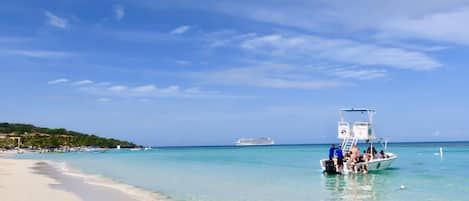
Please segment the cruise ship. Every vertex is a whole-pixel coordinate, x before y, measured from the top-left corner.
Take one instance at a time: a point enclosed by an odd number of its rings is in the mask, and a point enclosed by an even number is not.
[[[264,145],[272,145],[274,144],[274,140],[269,137],[263,137],[261,138],[244,138],[238,139],[235,143],[236,146],[247,146]]]

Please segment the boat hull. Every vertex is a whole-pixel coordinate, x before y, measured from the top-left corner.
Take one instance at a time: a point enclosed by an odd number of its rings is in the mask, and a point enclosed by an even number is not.
[[[367,167],[368,172],[372,171],[376,171],[383,170],[389,168],[392,164],[397,158],[397,155],[396,155],[392,153],[385,153],[390,157],[383,159],[377,159],[367,162],[362,162],[357,164],[357,167],[359,167],[359,169],[364,169],[362,168]],[[326,170],[325,165],[325,161],[329,160],[327,159],[321,159],[320,162],[321,169],[324,171]],[[344,171],[340,173],[346,174],[353,173],[353,170],[350,170],[346,168],[344,168]],[[345,167],[348,165],[345,161],[344,166]]]

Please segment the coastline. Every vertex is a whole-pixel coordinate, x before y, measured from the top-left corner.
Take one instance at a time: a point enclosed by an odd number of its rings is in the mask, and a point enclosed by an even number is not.
[[[102,200],[125,201],[169,201],[170,199],[163,195],[137,187],[123,183],[115,181],[111,179],[98,176],[85,174],[66,165],[68,164],[50,161],[40,160],[30,160],[5,158],[4,156],[14,153],[0,153],[0,195],[2,195],[2,201],[25,201],[36,200],[61,201],[65,200],[70,201],[87,201]]]

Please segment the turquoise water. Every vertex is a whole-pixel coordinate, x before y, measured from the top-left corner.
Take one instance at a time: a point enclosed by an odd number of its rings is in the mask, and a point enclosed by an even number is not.
[[[150,151],[139,151],[119,150],[102,153],[40,154],[18,156],[22,158],[38,158],[65,162],[87,173],[97,174],[137,186],[166,194],[176,200],[225,201],[291,201],[332,200],[468,200],[469,184],[467,168],[469,167],[469,142],[458,143],[418,143],[390,144],[387,150],[400,156],[389,169],[378,173],[371,173],[367,175],[341,175],[327,176],[320,173],[319,160],[328,156],[328,145],[305,145],[250,147],[200,147],[156,148]],[[437,155],[440,146],[444,147],[444,158]],[[400,185],[406,185],[406,190],[400,190]]]

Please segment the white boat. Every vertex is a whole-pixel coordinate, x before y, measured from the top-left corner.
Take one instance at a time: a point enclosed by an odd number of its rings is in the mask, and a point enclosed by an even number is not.
[[[238,139],[235,143],[236,146],[248,146],[265,145],[271,145],[275,144],[274,140],[269,137],[263,137],[261,138],[244,138]]]
[[[340,120],[338,123],[338,138],[342,140],[341,147],[343,154],[349,152],[351,147],[358,144],[359,141],[363,141],[369,145],[370,152],[373,152],[377,144],[381,144],[384,153],[384,157],[378,157],[382,154],[369,154],[370,158],[368,161],[359,161],[354,165],[350,159],[344,158],[343,170],[336,173],[342,173],[344,174],[362,172],[361,170],[367,170],[365,172],[382,170],[388,168],[397,159],[397,155],[389,152],[387,152],[387,141],[380,138],[376,138],[374,131],[373,116],[375,114],[375,110],[366,108],[346,108],[340,110]],[[353,123],[351,129],[350,123],[344,119],[344,113],[358,113],[362,114],[366,113],[368,117],[366,121],[358,121]],[[320,165],[323,171],[330,173],[330,169],[326,168],[326,163],[330,159],[320,159]],[[337,169],[336,160],[333,160],[335,165],[335,169]]]
[[[140,151],[142,149],[140,148],[132,148],[129,150],[134,151]]]

